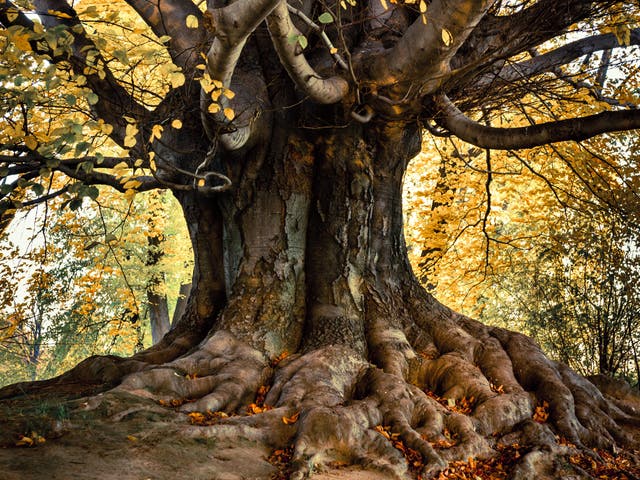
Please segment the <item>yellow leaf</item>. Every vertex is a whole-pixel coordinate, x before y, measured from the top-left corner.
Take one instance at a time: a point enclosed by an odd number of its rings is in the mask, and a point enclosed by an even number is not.
[[[126,128],[125,133],[124,145],[127,147],[132,147],[136,144],[137,140],[136,140],[135,136],[138,132],[138,129],[135,124],[128,124]]]
[[[105,123],[100,123],[100,128],[102,133],[106,135],[110,135],[111,134],[113,130],[113,126],[109,124]]]
[[[289,417],[282,417],[282,422],[286,425],[288,425],[296,423],[299,417],[300,413],[301,412],[298,412],[293,415]]]
[[[330,53],[333,55],[337,53],[338,51],[338,49],[334,47],[330,49]]]
[[[134,124],[129,124],[126,126],[125,135],[128,136],[133,136],[137,134],[138,133],[138,129],[136,125]]]
[[[6,14],[7,18],[9,22],[12,22],[18,18],[19,13],[18,9],[12,7],[7,9]]]
[[[183,73],[181,72],[172,72],[169,77],[169,80],[173,88],[177,88],[181,86],[185,83],[185,77]]]
[[[218,100],[222,92],[222,90],[220,89],[216,89],[211,92],[211,99],[215,102]]]
[[[441,33],[443,42],[446,46],[449,46],[452,42],[453,38],[450,32],[445,28],[443,28]]]
[[[229,121],[233,120],[235,116],[235,112],[230,108],[225,108],[224,111],[224,115]]]
[[[189,14],[186,18],[186,27],[194,29],[198,28],[199,24],[198,18],[194,15]]]
[[[127,435],[127,440],[129,440],[131,442],[137,442],[138,440],[138,438],[133,435]]]
[[[426,0],[420,0],[419,7],[420,13],[424,14],[427,10],[427,5],[425,1]]]
[[[235,97],[235,93],[232,91],[228,89],[224,89],[224,96],[229,99],[233,99]]]
[[[127,189],[127,190],[131,189],[135,189],[139,188],[142,184],[143,183],[137,180],[129,180],[124,184],[123,188]]]
[[[151,142],[155,139],[160,139],[162,135],[163,129],[162,125],[157,124],[152,127],[152,132],[150,136],[149,141]]]
[[[386,1],[387,0],[380,0],[382,7],[386,10],[388,9],[388,5]]]
[[[19,440],[14,444],[17,446],[31,446],[34,444],[34,440],[31,438],[27,436],[21,436],[20,440]]]
[[[176,129],[180,129],[182,128],[182,124],[181,120],[177,119],[174,119],[171,124],[172,128]]]
[[[28,136],[24,138],[24,142],[27,147],[31,150],[35,150],[37,148],[38,144],[37,140],[36,139],[33,135],[28,135]]]
[[[213,103],[209,105],[208,110],[209,112],[214,114],[219,112],[221,108],[219,104],[215,103]]]
[[[143,160],[141,159],[137,159],[134,164],[135,167],[141,167],[143,163]]]
[[[206,182],[205,179],[200,178],[199,180],[198,178],[197,185],[198,187],[202,187],[205,186]]]
[[[32,50],[31,46],[29,42],[30,37],[29,33],[17,33],[11,36],[11,40],[16,46],[16,47],[25,52],[28,52]]]

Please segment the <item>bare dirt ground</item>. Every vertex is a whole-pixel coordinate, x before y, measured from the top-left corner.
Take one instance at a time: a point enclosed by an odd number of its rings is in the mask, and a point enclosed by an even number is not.
[[[268,461],[273,452],[269,446],[246,441],[242,438],[218,440],[213,439],[191,438],[182,434],[184,427],[190,423],[187,415],[149,405],[131,405],[129,415],[125,411],[109,412],[114,405],[102,405],[96,410],[82,410],[83,399],[68,404],[63,401],[37,401],[21,399],[0,403],[0,480],[59,480],[80,479],[125,480],[263,480],[287,478],[282,469]],[[379,473],[350,467],[318,472],[313,478],[319,480],[381,480],[388,478]],[[34,446],[16,446],[22,434],[36,439]],[[44,438],[44,442],[38,443],[38,437]],[[81,407],[73,412],[72,407]]]

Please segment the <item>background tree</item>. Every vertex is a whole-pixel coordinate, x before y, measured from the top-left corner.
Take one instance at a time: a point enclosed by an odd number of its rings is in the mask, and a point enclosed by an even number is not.
[[[520,149],[638,128],[640,116],[620,90],[604,91],[598,81],[610,68],[593,64],[593,54],[637,42],[638,36],[626,19],[637,18],[637,5],[607,1],[521,1],[456,0],[409,3],[352,2],[288,4],[282,0],[240,0],[226,5],[213,1],[200,6],[185,0],[70,5],[63,0],[35,0],[33,6],[6,1],[0,6],[3,40],[4,125],[2,137],[5,208],[45,202],[52,196],[66,195],[70,209],[97,193],[92,184],[107,184],[129,196],[159,187],[169,187],[179,201],[189,229],[194,255],[193,284],[184,314],[159,344],[130,358],[98,357],[47,383],[5,388],[3,397],[70,383],[114,388],[111,399],[125,392],[178,407],[182,412],[237,411],[251,404],[261,386],[271,386],[263,402],[273,407],[258,418],[229,419],[228,426],[255,440],[269,436],[272,446],[294,443],[291,478],[303,478],[317,465],[333,461],[366,462],[397,477],[406,474],[407,462],[373,427],[390,428],[403,443],[421,456],[421,474],[428,478],[452,461],[495,455],[493,439],[501,437],[544,449],[525,456],[514,476],[533,477],[532,470],[572,468],[552,460],[564,451],[547,426],[533,421],[537,403],[548,404],[551,426],[576,446],[636,445],[625,427],[637,421],[637,413],[603,396],[589,381],[543,355],[535,343],[520,334],[478,323],[445,307],[423,290],[410,269],[403,234],[401,183],[409,160],[419,151],[422,127],[437,135],[453,135],[482,149]],[[468,406],[469,415],[447,409],[425,391]],[[584,100],[577,88],[598,99],[587,112],[573,109]],[[618,167],[604,180],[629,181]],[[35,197],[20,201],[13,191],[28,188]],[[527,124],[513,125],[512,112],[523,113]],[[488,184],[492,175],[491,153],[485,153]],[[200,435],[223,435],[226,429],[200,430]],[[532,111],[544,113],[545,121],[533,124]],[[560,107],[548,110],[547,98],[557,99]],[[540,104],[527,104],[528,94],[540,98]],[[297,353],[279,364],[285,352]]]
[[[0,384],[8,384],[19,380],[48,378],[64,372],[88,356],[98,354],[130,355],[144,346],[151,346],[154,333],[153,301],[166,313],[167,330],[170,325],[169,314],[177,302],[180,284],[186,281],[191,270],[190,248],[185,242],[186,232],[167,218],[166,212],[170,211],[171,199],[154,192],[137,196],[133,202],[116,197],[106,190],[98,202],[86,201],[84,207],[43,217],[41,211],[15,220],[16,235],[5,235],[2,242],[4,255],[0,261],[6,276],[5,300],[0,306],[0,315],[8,321],[1,337],[3,372],[0,376]],[[162,238],[153,248],[148,247],[149,238]],[[12,246],[12,241],[21,244],[20,248]],[[149,265],[149,256],[154,256],[155,261]],[[164,235],[159,233],[159,226],[163,227]]]

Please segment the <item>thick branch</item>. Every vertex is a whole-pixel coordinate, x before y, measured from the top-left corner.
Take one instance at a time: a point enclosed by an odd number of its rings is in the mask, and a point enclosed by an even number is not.
[[[378,85],[391,85],[399,82],[416,81],[423,79],[436,79],[422,86],[422,92],[427,93],[435,91],[449,71],[449,62],[493,3],[493,0],[434,0],[429,6],[426,17],[418,17],[395,46],[370,60],[366,59],[367,64],[362,66],[366,76]]]
[[[526,51],[562,34],[573,24],[587,18],[599,9],[606,8],[615,2],[608,0],[603,0],[596,2],[589,0],[539,0],[526,9],[509,16],[487,16],[469,37],[465,45],[458,53],[452,62],[456,71],[449,82],[450,87],[466,84],[469,78],[473,78],[471,71],[486,71],[487,67],[497,61],[506,59]]]
[[[88,173],[65,165],[61,165],[57,169],[69,177],[79,180],[86,184],[92,184],[107,185],[123,193],[127,191],[120,178],[106,173],[95,171]],[[139,192],[146,191],[161,187],[161,184],[153,177],[140,175],[131,179],[142,183],[135,190]]]
[[[249,36],[274,8],[279,0],[249,0],[233,3],[226,7],[219,9],[208,9],[205,15],[206,26],[215,34],[215,38],[207,54],[207,68],[211,78],[219,81],[228,87],[236,65],[246,41]]]
[[[171,36],[168,49],[170,55],[174,63],[186,70],[192,69],[199,60],[199,47],[205,43],[206,38],[204,28],[187,28],[186,23],[187,16],[192,15],[202,22],[202,13],[193,2],[186,0],[165,0],[154,2],[147,0],[127,0],[127,2],[151,28],[158,37],[167,35]]]
[[[296,85],[302,92],[315,102],[326,104],[332,104],[337,102],[345,96],[349,88],[347,81],[337,76],[324,79],[310,66],[305,57],[299,50],[299,45],[297,41],[290,41],[297,38],[301,34],[294,25],[290,17],[286,1],[280,0],[272,14],[268,16],[267,21],[272,40],[281,62]]]
[[[435,119],[437,123],[461,139],[482,148],[493,149],[523,149],[567,140],[580,141],[603,133],[636,129],[640,128],[640,110],[609,111],[584,117],[545,123],[519,128],[499,128],[486,126],[467,118],[445,95],[436,99],[436,105],[438,113]]]
[[[618,41],[612,33],[603,35],[593,36],[578,40],[541,55],[535,57],[529,60],[509,65],[496,74],[490,74],[484,75],[476,82],[476,86],[483,87],[491,84],[510,83],[515,81],[532,77],[541,73],[553,71],[556,67],[567,64],[582,56],[598,51],[612,49],[620,46]],[[634,29],[631,33],[631,45],[640,45],[640,29]]]
[[[248,0],[241,2],[235,2],[223,8],[216,9],[210,8],[205,12],[205,26],[214,33],[215,37],[207,54],[207,70],[211,79],[221,82],[224,87],[229,89],[234,71],[244,46],[249,36],[274,8],[278,0]],[[228,150],[237,150],[243,147],[252,139],[257,128],[254,120],[262,116],[262,105],[256,97],[258,92],[250,91],[250,87],[246,87],[248,91],[239,96],[243,98],[253,97],[253,104],[240,106],[247,120],[240,126],[238,121],[232,128],[228,127],[228,121],[224,114],[224,108],[230,103],[225,95],[219,96],[218,101],[222,107],[219,112],[212,115],[214,122],[214,128],[210,128],[207,110],[212,101],[206,92],[202,92],[201,105],[204,125],[209,138],[215,137],[219,126],[232,132],[220,134],[219,139],[223,147]],[[231,105],[235,110],[239,110],[236,105]],[[241,84],[236,87],[244,88]]]
[[[89,74],[84,70],[88,66],[87,55],[91,52],[99,52],[99,50],[87,34],[78,18],[76,13],[65,0],[35,0],[35,4],[39,12],[55,11],[69,15],[70,19],[48,14],[41,15],[42,23],[48,30],[63,25],[74,32],[73,55],[69,60],[75,73],[86,77],[88,86],[98,95],[98,102],[92,107],[99,117],[114,127],[110,137],[120,145],[124,145],[125,130],[127,125],[124,115],[137,119],[141,124],[148,114],[144,107],[135,101],[132,95],[121,86],[108,67],[101,55],[97,55],[93,63],[95,66]],[[142,144],[142,132],[140,132],[136,149]]]

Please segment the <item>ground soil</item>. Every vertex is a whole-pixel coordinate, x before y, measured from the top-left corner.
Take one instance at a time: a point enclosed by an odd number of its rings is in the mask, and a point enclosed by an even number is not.
[[[130,405],[133,413],[123,416],[121,412],[111,415],[110,405],[101,405],[97,411],[85,411],[81,409],[85,400],[51,399],[23,399],[0,403],[0,480],[58,480],[81,479],[120,480],[244,480],[282,478],[281,469],[267,461],[273,452],[268,446],[246,441],[241,438],[221,440],[190,438],[180,433],[190,420],[187,415],[153,405]],[[387,477],[379,473],[356,467],[326,469],[313,477],[317,480],[382,480]],[[31,435],[32,431],[45,438],[44,442],[32,447],[16,445],[22,435]],[[80,407],[79,411],[70,411],[74,407]]]

